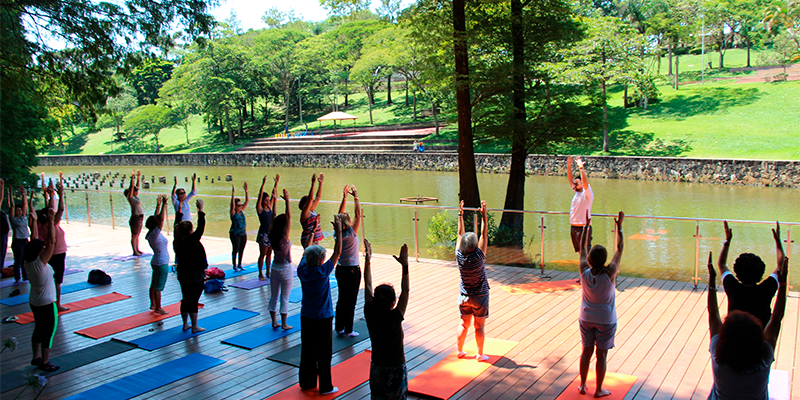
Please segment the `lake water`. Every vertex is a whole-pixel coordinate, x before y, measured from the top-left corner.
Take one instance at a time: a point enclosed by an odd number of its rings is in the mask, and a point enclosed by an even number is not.
[[[698,219],[800,222],[800,189],[755,187],[588,178],[596,197],[593,206],[594,243],[613,247],[613,219],[596,214],[615,214],[622,209],[628,216],[624,222],[625,242],[622,270],[625,274],[651,278],[691,280],[695,273],[697,245],[694,237]],[[155,193],[170,193],[174,176],[178,177],[179,186],[191,190],[191,173],[198,173],[198,195],[205,200],[209,235],[227,238],[230,225],[228,210],[232,183],[236,188],[237,197],[243,196],[242,183],[248,182],[251,197],[256,198],[263,175],[268,175],[265,191],[271,191],[274,174],[281,174],[279,192],[286,187],[292,200],[293,225],[292,242],[299,244],[299,212],[296,201],[308,193],[311,175],[315,172],[325,174],[322,202],[317,209],[323,219],[323,231],[332,231],[329,222],[338,208],[344,184],[356,184],[365,213],[364,232],[377,252],[395,254],[403,242],[414,252],[414,205],[400,205],[400,198],[418,196],[437,197],[438,201],[426,205],[450,207],[452,216],[457,215],[458,193],[458,175],[454,172],[288,168],[138,166],[148,181],[155,175],[155,183],[140,193],[147,215],[155,209]],[[569,238],[568,210],[573,193],[565,177],[530,176],[526,181],[525,210],[550,213],[525,214],[525,247],[521,253],[489,248],[491,262],[538,263],[541,246],[540,224],[543,215],[545,228],[544,239],[546,268],[577,269],[577,254],[573,252]],[[729,264],[742,252],[752,252],[762,256],[770,273],[775,266],[775,249],[770,229],[775,225],[732,222],[734,236]],[[117,177],[113,190],[106,186],[99,187],[100,192],[88,192],[92,223],[111,225],[110,196],[113,200],[115,223],[118,229],[126,229],[130,210]],[[706,283],[705,262],[709,251],[718,252],[724,235],[721,222],[701,221],[699,225],[700,277]],[[502,209],[508,174],[479,174],[478,180],[482,198],[486,200],[490,209]],[[427,240],[428,222],[440,209],[420,206],[416,208],[419,216],[419,257],[450,257]],[[130,167],[40,167],[36,172],[44,172],[47,178],[56,178],[58,169],[69,179],[84,173],[130,174]],[[86,222],[86,195],[81,190],[67,193],[70,222]],[[783,227],[783,238],[792,227],[795,240],[790,254],[800,257],[800,225]],[[258,227],[253,199],[246,215],[251,241]],[[796,289],[800,284],[800,263],[794,262],[791,280]],[[326,238],[322,244],[331,249],[333,240]],[[648,218],[649,216],[683,218],[691,220]],[[251,243],[245,251],[257,251],[256,243]],[[167,184],[158,183],[158,176],[167,176]],[[232,174],[233,182],[223,182],[226,174]],[[350,196],[347,209],[352,215],[353,204]],[[280,199],[276,208],[282,213],[284,207]],[[498,223],[501,212],[493,212]]]

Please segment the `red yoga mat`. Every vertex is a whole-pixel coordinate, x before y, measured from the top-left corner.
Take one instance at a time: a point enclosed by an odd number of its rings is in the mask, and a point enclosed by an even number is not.
[[[485,338],[484,351],[490,358],[487,362],[480,362],[474,359],[476,346],[474,340],[463,347],[469,353],[466,357],[458,359],[456,351],[449,355],[444,359],[409,381],[409,393],[432,398],[448,399],[499,360],[519,343],[497,339]]]
[[[58,312],[59,316],[82,310],[99,306],[130,298],[131,296],[120,294],[116,292],[112,292],[112,293],[66,304],[62,305],[70,309],[70,310]],[[34,322],[33,312],[28,312],[16,316],[19,318],[15,321],[19,324],[25,324]]]
[[[506,286],[502,286],[503,289],[512,295],[548,292],[564,290],[580,289],[580,283],[574,279],[570,280],[548,281],[544,281]]]
[[[638,378],[634,376],[607,372],[603,384],[603,388],[608,390],[612,393],[608,396],[603,397],[603,399],[614,400],[619,400],[624,399],[626,395]],[[587,390],[586,394],[580,394],[578,389],[580,384],[580,376],[577,376],[572,382],[557,398],[557,400],[582,400],[593,399],[596,388],[596,383],[595,372],[591,368],[587,378]]]
[[[348,359],[331,368],[332,381],[334,386],[338,387],[339,391],[332,394],[322,395],[315,389],[304,390],[300,389],[299,384],[294,385],[268,398],[270,400],[309,399],[332,399],[339,396],[361,384],[369,380],[371,351],[365,350],[364,352]]]
[[[94,339],[97,339],[150,323],[180,315],[180,302],[162,308],[168,312],[168,314],[161,315],[152,311],[148,311],[143,313],[137,314],[74,332]],[[203,304],[198,304],[199,309],[203,307]]]

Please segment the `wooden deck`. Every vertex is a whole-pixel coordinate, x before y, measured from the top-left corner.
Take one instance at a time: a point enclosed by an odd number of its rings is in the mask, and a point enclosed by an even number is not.
[[[136,399],[263,399],[297,383],[297,369],[265,358],[300,342],[299,332],[249,351],[220,343],[225,339],[269,323],[267,308],[269,287],[246,290],[233,288],[228,292],[202,296],[201,318],[236,307],[262,313],[261,315],[152,352],[136,349],[51,377],[40,399],[61,399],[194,352],[223,359],[227,363],[141,395]],[[712,383],[708,346],[705,285],[694,291],[691,283],[624,277],[619,279],[617,303],[619,321],[615,348],[609,352],[609,371],[632,375],[639,378],[625,399],[706,399]],[[578,374],[580,343],[577,321],[580,292],[571,291],[518,295],[510,295],[500,286],[538,281],[538,270],[498,266],[487,266],[491,288],[491,314],[487,324],[487,336],[520,342],[509,354],[453,396],[460,399],[555,399]],[[65,304],[115,291],[133,298],[62,316],[51,357],[63,355],[110,339],[93,340],[73,333],[78,330],[148,310],[149,258],[123,262],[112,261],[108,257],[130,253],[128,230],[74,223],[65,225],[69,245],[67,267],[84,269],[82,273],[65,276],[64,285],[85,281],[89,269],[101,268],[113,276],[114,284],[63,295]],[[459,321],[456,305],[458,274],[453,262],[425,260],[411,263],[411,296],[404,326],[409,380],[455,350],[455,332]],[[793,291],[789,298],[773,368],[790,372],[792,399],[800,399],[800,379],[795,371],[800,349],[798,334],[798,296]],[[20,344],[14,353],[7,350],[0,355],[2,371],[26,367],[30,360],[30,335],[34,325],[2,324],[0,338],[16,337]],[[375,255],[372,276],[376,284],[388,281],[399,286],[400,268],[390,255]],[[180,316],[163,320],[163,325],[153,324],[129,330],[112,336],[126,341],[180,325]],[[209,237],[203,239],[209,257],[230,253],[229,240]],[[163,293],[165,305],[181,300],[177,279],[172,274]],[[333,355],[334,365],[370,347],[368,340]],[[339,396],[343,399],[370,398],[367,382]],[[10,307],[0,305],[1,317],[30,311],[27,304]],[[1,397],[11,399],[22,389],[8,390],[9,382],[0,382]],[[256,262],[257,244],[250,242],[245,252],[248,264]],[[577,279],[577,273],[548,271],[554,279]],[[0,296],[5,299],[15,287],[27,293],[28,285],[0,288]],[[228,283],[255,278],[256,273],[228,279]],[[363,315],[363,293],[356,310],[357,319]],[[289,315],[299,313],[300,304],[291,304]],[[294,248],[295,264],[300,260],[301,248]],[[32,399],[34,395],[29,389],[20,399]],[[221,269],[230,269],[229,263],[221,263]],[[144,241],[141,249],[150,249]]]

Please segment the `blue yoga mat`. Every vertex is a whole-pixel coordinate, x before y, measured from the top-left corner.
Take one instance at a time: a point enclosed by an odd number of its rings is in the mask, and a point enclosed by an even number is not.
[[[233,309],[198,320],[198,325],[206,329],[205,331],[194,333],[189,330],[184,331],[180,325],[176,327],[136,339],[128,342],[136,345],[140,348],[150,351],[158,349],[180,341],[212,331],[219,328],[257,316],[260,313],[234,308]]]
[[[258,271],[256,263],[251,265],[245,266],[243,271],[233,271],[233,269],[225,270],[225,275],[226,279]]]
[[[65,294],[103,285],[97,285],[86,282],[79,282],[79,283],[63,286],[61,287],[61,291],[62,295]],[[23,304],[29,302],[29,294],[20,295],[0,300],[0,304],[3,304],[9,306],[13,306]]]
[[[209,265],[214,264],[227,261],[231,261],[231,254],[221,254],[223,255],[219,255],[208,257],[207,256],[207,261]]]
[[[97,387],[69,397],[66,399],[75,400],[81,399],[92,400],[100,399],[107,400],[126,400],[140,395],[168,384],[193,375],[224,363],[225,361],[198,353],[194,353],[180,358]]]
[[[292,303],[296,303],[301,302],[302,298],[302,285],[293,289],[290,293],[289,302]],[[330,278],[330,288],[332,289],[338,287],[338,281],[332,275]]]
[[[222,341],[222,343],[243,348],[250,350],[270,342],[298,331],[300,331],[300,313],[287,318],[287,324],[294,327],[289,330],[283,330],[279,328],[273,328],[271,323],[236,336]]]

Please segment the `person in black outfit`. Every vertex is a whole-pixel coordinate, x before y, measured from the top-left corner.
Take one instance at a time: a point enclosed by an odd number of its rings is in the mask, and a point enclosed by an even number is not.
[[[402,323],[408,302],[409,292],[408,247],[404,244],[401,248],[399,256],[394,256],[402,267],[401,293],[395,305],[396,297],[394,287],[390,284],[381,284],[372,291],[371,266],[371,258],[372,252],[370,243],[364,238],[365,254],[365,267],[364,271],[365,295],[364,312],[372,344],[372,356],[370,368],[370,387],[372,399],[406,399],[408,390],[407,373],[404,354],[404,335],[402,327]]]
[[[204,232],[205,224],[205,215],[203,211],[203,200],[198,199],[196,205],[198,212],[198,224],[195,231],[191,221],[182,221],[182,206],[175,218],[180,221],[176,228],[173,246],[176,255],[178,280],[181,287],[182,297],[180,310],[183,321],[183,330],[191,329],[193,333],[200,332],[206,330],[197,325],[198,313],[198,303],[204,287],[204,280],[208,264],[205,250],[200,240]]]

